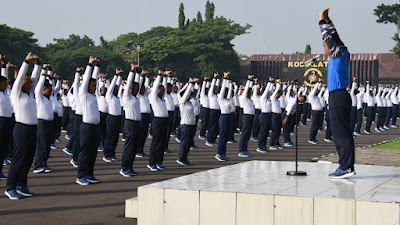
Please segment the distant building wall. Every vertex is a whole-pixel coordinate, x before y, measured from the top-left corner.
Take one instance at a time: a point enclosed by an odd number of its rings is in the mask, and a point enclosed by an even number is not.
[[[258,77],[265,82],[269,76],[287,81],[293,80],[299,76],[298,82],[312,86],[318,78],[326,79],[327,71],[327,67],[329,60],[328,56],[324,54],[318,62],[306,65],[303,62],[317,55],[315,54],[267,54],[263,55],[254,55],[241,62],[241,74],[244,80],[248,74],[252,74]],[[360,83],[363,83],[368,80],[375,85],[379,83],[400,83],[400,61],[394,53],[376,53],[374,54],[352,54],[351,57],[349,72],[349,82],[353,76],[357,77]]]

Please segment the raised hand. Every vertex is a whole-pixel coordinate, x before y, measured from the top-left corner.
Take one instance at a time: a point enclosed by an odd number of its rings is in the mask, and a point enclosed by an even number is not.
[[[214,73],[213,77],[216,78],[218,78],[219,74],[218,73]]]
[[[92,64],[96,61],[96,57],[90,56],[89,59],[89,64]]]
[[[318,14],[319,20],[326,20],[324,21],[329,22],[330,18],[329,20],[329,14],[328,16],[329,12],[330,9],[328,8],[326,9],[325,9]]]
[[[248,75],[248,79],[251,80],[255,79],[254,78],[254,75]]]
[[[356,82],[357,82],[357,78],[355,77],[353,77],[353,81]]]
[[[118,75],[118,76],[122,74],[124,72],[120,69],[116,69],[116,75]]]
[[[229,78],[230,76],[230,72],[224,72],[224,78]]]
[[[59,75],[55,73],[53,76],[53,78],[59,80],[60,78],[60,76]]]
[[[6,55],[1,55],[0,53],[0,61],[2,64],[6,64]]]

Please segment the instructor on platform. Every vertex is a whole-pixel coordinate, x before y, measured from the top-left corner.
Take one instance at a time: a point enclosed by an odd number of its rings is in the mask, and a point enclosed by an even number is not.
[[[350,129],[350,125],[351,99],[349,94],[346,90],[348,85],[349,75],[350,54],[344,44],[340,39],[338,34],[333,24],[328,15],[330,9],[328,8],[319,13],[319,24],[323,39],[324,52],[331,57],[328,66],[328,77],[327,81],[329,94],[329,107],[330,121],[335,121],[334,123],[330,123],[335,145],[339,156],[339,167],[334,173],[328,174],[332,178],[346,178],[355,175],[354,166],[355,159],[354,146],[354,141]]]

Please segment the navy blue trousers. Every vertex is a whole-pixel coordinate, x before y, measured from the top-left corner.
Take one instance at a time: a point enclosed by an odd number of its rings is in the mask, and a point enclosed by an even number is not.
[[[255,109],[254,122],[252,132],[252,137],[254,137],[258,138],[260,127],[259,116],[261,112],[261,110],[259,109]]]
[[[188,160],[188,156],[190,149],[191,145],[193,142],[193,133],[195,133],[196,129],[195,125],[190,125],[182,124],[184,125],[180,125],[179,128],[181,131],[181,139],[179,156],[179,160],[184,162]]]
[[[80,126],[80,135],[81,133],[80,142],[80,152],[78,158],[78,169],[77,178],[81,178],[84,176],[92,176],[94,172],[94,167],[97,155],[97,150],[99,141],[98,130],[98,125],[83,123]]]
[[[47,162],[50,152],[50,147],[52,140],[53,125],[53,121],[48,121],[40,119],[38,119],[37,132],[36,152],[35,153],[35,164],[34,169],[41,167],[47,167]]]
[[[285,143],[287,142],[291,142],[290,134],[292,126],[292,122],[295,118],[295,115],[289,115],[287,120],[286,124],[283,124],[282,122],[283,130],[283,136],[282,134]]]
[[[50,143],[54,144],[56,139],[59,139],[61,132],[62,123],[63,117],[59,117],[57,113],[54,113],[53,127],[53,131],[52,131],[53,133],[52,142]]]
[[[107,117],[106,122],[106,137],[104,141],[104,156],[107,158],[115,157],[115,149],[117,145],[119,139],[119,135],[121,128],[120,129],[121,123],[121,116],[114,116],[109,114]]]
[[[354,149],[354,140],[352,135],[350,131],[350,121],[351,103],[351,99],[349,93],[345,90],[334,90],[329,93],[330,118],[331,122],[331,128],[333,136],[336,149],[338,153],[339,159],[339,164],[341,169],[346,169],[350,168],[354,169],[355,156]]]
[[[210,109],[208,108],[201,107],[202,120],[201,123],[200,132],[200,136],[206,136],[206,132],[208,127],[209,119],[209,113]]]
[[[75,135],[75,126],[74,126],[76,114],[71,110],[73,114],[69,115],[69,119],[68,132],[67,134],[71,137],[70,138],[66,146],[67,149],[72,150],[73,146],[74,139]]]
[[[149,125],[151,120],[151,114],[149,113],[143,113],[141,114],[140,129],[140,136],[137,153],[143,153],[144,151],[144,147],[149,129]]]
[[[363,116],[363,109],[358,109],[357,112],[356,130],[355,131],[359,133],[360,133],[361,128],[362,124]]]
[[[0,163],[0,174],[2,171],[3,165],[3,161],[8,155],[9,147],[12,137],[12,118],[0,117]]]
[[[166,138],[165,138],[168,134],[167,130],[168,126],[169,119],[168,118],[164,118],[154,117],[152,123],[153,128],[153,132],[152,141],[150,146],[149,161],[149,165],[163,164],[162,163],[163,161],[164,151],[166,148]]]
[[[72,109],[71,106],[68,110],[68,116],[69,118],[66,130],[67,130],[67,135],[70,135],[71,130],[73,125],[73,121],[72,119],[75,113]]]
[[[376,127],[378,128],[382,128],[384,124],[385,117],[384,112],[385,112],[385,108],[383,107],[377,107],[378,118],[377,121]]]
[[[217,154],[224,155],[226,154],[226,148],[229,134],[229,130],[231,122],[230,120],[231,114],[221,114],[219,118],[219,138],[218,145]]]
[[[101,145],[105,146],[104,145],[104,143],[106,135],[106,122],[108,115],[108,113],[106,113],[100,112],[100,123],[99,127],[100,131],[100,141]]]
[[[318,132],[318,130],[321,126],[323,115],[323,111],[321,111],[311,110],[312,120],[312,122],[309,133],[309,140],[316,140],[316,136]]]
[[[310,110],[309,106],[310,108],[310,103],[303,103],[303,113],[302,118],[301,120],[302,124],[306,125],[307,123],[307,118]]]
[[[327,105],[325,115],[325,120],[327,124],[327,126],[325,134],[325,139],[332,139],[331,125],[329,115],[329,109]]]
[[[248,142],[250,138],[254,121],[254,115],[243,114],[242,119],[242,132],[240,137],[239,148],[239,152],[249,151],[248,150]]]
[[[174,111],[168,111],[168,115],[167,128],[166,127],[167,131],[166,136],[163,138],[167,139],[165,141],[165,149],[163,151],[168,149],[170,137],[170,135],[173,130],[173,125]],[[153,133],[155,132],[153,127]]]
[[[82,115],[75,114],[74,121],[74,127],[73,125],[74,130],[74,134],[73,138],[71,135],[71,139],[73,139],[72,153],[73,157],[72,157],[74,161],[78,161],[78,157],[80,153],[81,149],[81,143],[80,139],[82,135],[81,135],[80,131],[80,127],[82,123]]]
[[[385,124],[383,125],[388,126],[389,126],[390,121],[392,117],[392,107],[387,107],[386,109],[386,113]]]
[[[243,108],[240,108],[239,111],[239,120],[238,118],[239,124],[239,129],[241,133],[242,130],[242,120],[243,112]]]
[[[271,117],[271,121],[272,131],[270,139],[270,146],[279,145],[279,139],[282,126],[281,114],[273,113],[272,113]]]
[[[32,164],[36,148],[37,134],[37,125],[27,125],[16,122],[13,132],[14,144],[14,150],[13,159],[8,172],[8,177],[6,187],[8,191],[12,190],[16,188],[16,186],[27,186],[27,175],[29,171]]]
[[[267,138],[268,138],[270,129],[271,129],[271,117],[272,113],[262,113],[259,115],[260,129],[258,139],[258,148],[262,149],[267,147],[266,146]]]
[[[228,136],[228,140],[230,141],[234,141],[234,134],[236,129],[235,126],[236,122],[236,118],[234,117],[236,117],[235,112],[232,112],[229,117],[229,121]]]
[[[7,156],[8,158],[12,158],[14,150],[14,146],[13,131],[14,128],[16,123],[15,118],[15,116],[13,112],[11,119],[11,125],[9,130],[8,130],[10,134],[8,135],[11,135],[11,141],[9,143],[8,148],[8,152]]]
[[[367,117],[366,122],[366,126],[365,130],[369,132],[370,132],[370,127],[375,116],[373,115],[375,115],[374,112],[374,107],[367,107],[366,112],[367,112],[366,115]]]
[[[62,125],[62,129],[68,131],[69,117],[69,110],[71,110],[71,107],[67,107],[63,106],[63,110]]]
[[[357,118],[357,107],[353,107],[352,105],[351,109],[350,118],[350,130],[353,134],[355,126]]]
[[[122,163],[121,167],[123,171],[129,170],[133,170],[133,165],[137,151],[139,147],[140,138],[141,134],[140,129],[140,121],[135,121],[127,119],[126,118],[124,125],[124,130],[126,142],[125,142],[122,155]],[[147,134],[142,134],[145,135]]]
[[[240,106],[236,106],[235,109],[235,118],[234,129],[235,133],[236,131],[239,127],[239,119],[240,115],[239,117],[240,113]]]
[[[207,141],[211,143],[215,143],[218,133],[218,123],[221,110],[210,109],[209,114],[209,120],[207,137]]]
[[[392,125],[396,125],[396,120],[397,120],[399,108],[397,104],[393,104],[392,115]]]
[[[177,128],[179,128],[180,120],[180,113],[179,106],[175,106],[173,118],[172,132],[176,133]]]

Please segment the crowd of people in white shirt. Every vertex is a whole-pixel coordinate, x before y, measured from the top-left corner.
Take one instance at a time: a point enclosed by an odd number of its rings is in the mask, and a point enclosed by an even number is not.
[[[204,77],[202,82],[196,78],[191,78],[182,84],[172,75],[172,71],[159,71],[153,81],[149,76],[149,72],[132,63],[126,80],[122,79],[124,72],[118,68],[110,82],[100,71],[100,59],[90,56],[87,67],[77,67],[72,85],[53,72],[51,64],[41,64],[39,56],[29,53],[19,69],[7,61],[5,55],[0,55],[1,68],[0,85],[0,160],[3,162],[0,167],[0,180],[7,180],[7,189],[5,193],[10,199],[33,196],[28,187],[27,175],[35,158],[33,173],[47,173],[55,171],[47,165],[51,149],[57,149],[54,143],[58,142],[62,130],[67,132],[65,137],[69,140],[63,151],[71,157],[70,164],[77,169],[76,183],[82,185],[101,182],[93,175],[97,152],[103,152],[103,160],[108,163],[121,162],[120,174],[125,177],[137,175],[133,167],[135,158],[147,156],[144,146],[147,138],[151,138],[147,167],[152,171],[166,170],[162,163],[164,154],[170,153],[168,146],[171,136],[180,143],[179,156],[176,162],[183,166],[190,165],[189,158],[190,149],[196,149],[195,140],[198,124],[200,125],[198,139],[205,139],[206,146],[217,146],[215,159],[222,162],[229,160],[226,156],[227,144],[236,142],[235,135],[240,135],[238,157],[251,157],[248,147],[249,140],[258,142],[257,152],[262,153],[293,146],[291,139],[295,126],[307,126],[307,122],[311,120],[308,143],[313,144],[320,144],[316,137],[318,132],[325,130],[325,142],[333,142],[329,119],[329,93],[321,78],[313,87],[286,82],[271,77],[262,85],[258,78],[249,75],[246,82],[240,85],[230,79],[230,72],[224,72],[222,77],[216,72],[212,78]],[[348,89],[352,102],[350,129],[354,136],[362,135],[361,130],[365,118],[364,134],[371,134],[371,124],[376,123],[375,131],[380,132],[397,127],[396,120],[399,114],[399,103],[400,93],[397,86],[372,86],[367,82],[358,86],[356,78]],[[116,156],[115,150],[121,133],[125,141],[121,161]],[[10,165],[7,178],[1,171],[4,165]],[[26,75],[31,61],[35,64],[31,75]],[[14,79],[9,75],[14,70]],[[279,144],[282,135],[283,145]]]

